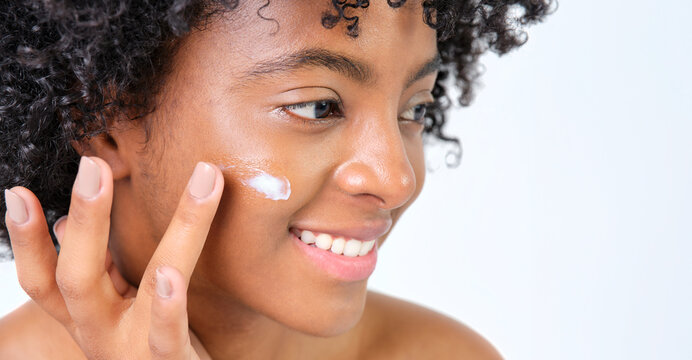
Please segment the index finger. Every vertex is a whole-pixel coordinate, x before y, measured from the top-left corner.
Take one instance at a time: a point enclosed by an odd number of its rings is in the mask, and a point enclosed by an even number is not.
[[[155,270],[162,265],[172,266],[180,271],[184,278],[187,286],[205,242],[212,222],[218,207],[224,184],[224,178],[218,167],[204,162],[199,162],[196,166],[192,176],[179,202],[178,206],[168,227],[146,269],[140,285],[139,293],[143,292],[151,298],[155,292]]]

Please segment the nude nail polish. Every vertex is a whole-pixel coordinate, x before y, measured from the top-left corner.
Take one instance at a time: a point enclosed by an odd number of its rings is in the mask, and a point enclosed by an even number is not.
[[[100,168],[96,162],[82,155],[80,162],[78,173],[75,183],[75,190],[77,194],[86,199],[95,197],[98,193],[100,189]]]
[[[172,290],[170,282],[166,276],[156,268],[156,291],[158,296],[162,298],[171,298]]]
[[[7,188],[4,192],[7,210],[12,221],[18,224],[24,224],[28,219],[28,214],[24,200],[19,196]]]
[[[190,190],[191,195],[199,199],[203,199],[210,195],[214,187],[216,175],[213,169],[210,165],[200,161],[196,166],[190,181],[189,192]]]
[[[62,234],[58,234],[58,230],[59,224],[60,224],[67,219],[67,215],[65,215],[56,220],[52,228],[53,233],[58,241],[60,240],[60,236],[58,236]]]

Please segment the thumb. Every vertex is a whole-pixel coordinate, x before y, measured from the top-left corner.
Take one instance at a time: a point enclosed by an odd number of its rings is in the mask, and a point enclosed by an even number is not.
[[[151,358],[155,360],[198,360],[199,358],[192,348],[190,341],[186,304],[187,300],[185,279],[177,269],[167,266],[161,266],[156,271],[156,296],[152,297],[151,316],[151,323],[149,335],[149,346],[151,353]]]

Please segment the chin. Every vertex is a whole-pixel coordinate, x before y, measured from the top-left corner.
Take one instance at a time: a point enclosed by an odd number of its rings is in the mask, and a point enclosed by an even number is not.
[[[349,308],[331,309],[325,309],[321,312],[322,316],[310,316],[311,321],[305,321],[295,325],[299,325],[293,328],[308,335],[319,337],[333,337],[341,335],[352,329],[358,324],[362,317],[364,308],[364,301],[358,302],[354,301]]]
[[[275,314],[267,314],[275,320],[295,330],[308,335],[319,337],[332,337],[342,335],[355,327],[361,320],[364,312],[367,294],[367,287],[363,286],[361,291],[358,291],[357,295],[345,296],[339,296],[335,293],[330,296],[325,296],[317,301],[311,301],[310,305],[302,303],[295,303],[281,309],[281,313]]]

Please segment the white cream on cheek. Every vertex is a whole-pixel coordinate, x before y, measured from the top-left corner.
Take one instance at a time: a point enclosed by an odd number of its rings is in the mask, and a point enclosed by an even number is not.
[[[259,169],[252,168],[247,170],[241,171],[241,173],[249,173],[250,177],[241,179],[241,183],[251,188],[264,195],[265,198],[272,200],[286,200],[290,197],[291,191],[291,186],[289,181],[285,176],[277,177]],[[220,170],[224,170],[236,167],[232,165],[219,165]]]
[[[241,181],[248,186],[265,195],[265,198],[273,200],[286,200],[290,197],[291,191],[290,183],[286,177],[278,178],[260,170],[259,169],[259,174],[247,180]]]

